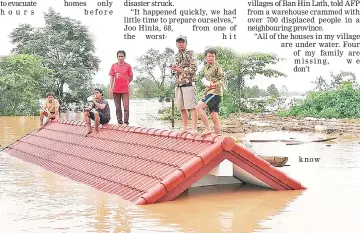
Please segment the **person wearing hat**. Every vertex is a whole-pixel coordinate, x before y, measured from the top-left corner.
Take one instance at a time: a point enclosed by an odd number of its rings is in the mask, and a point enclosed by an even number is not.
[[[196,109],[197,105],[195,79],[197,68],[197,61],[194,52],[190,50],[187,50],[187,37],[182,35],[176,38],[176,44],[179,51],[178,52],[175,57],[175,64],[173,64],[171,68],[174,73],[176,78],[175,97],[176,106],[180,110],[183,127],[182,132],[188,132],[188,109],[191,113],[192,125],[192,133],[197,133],[197,122],[198,118]]]
[[[84,111],[84,118],[88,128],[88,134],[92,132],[90,119],[91,119],[96,122],[95,123],[95,131],[98,132],[98,128],[99,124],[107,124],[110,120],[110,110],[108,102],[103,97],[103,93],[101,89],[97,88],[94,89],[94,94],[93,103],[91,107],[92,108],[85,108]]]

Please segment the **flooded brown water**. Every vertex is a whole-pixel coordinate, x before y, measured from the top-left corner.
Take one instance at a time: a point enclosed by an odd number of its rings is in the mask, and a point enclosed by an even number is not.
[[[249,233],[253,232],[292,233],[323,233],[347,233],[360,232],[359,218],[360,214],[360,144],[345,142],[336,144],[316,143],[288,146],[283,143],[261,143],[253,144],[253,149],[258,153],[266,155],[288,156],[290,165],[281,169],[303,183],[308,189],[300,191],[274,191],[250,185],[206,188],[192,190],[184,194],[174,201],[146,206],[132,206],[117,196],[101,192],[89,187],[6,155],[0,153],[0,233],[29,232],[33,233],[52,232],[199,232],[228,232]],[[0,117],[0,145],[4,147],[38,126],[38,117]],[[307,141],[315,135],[275,132],[249,134],[247,138],[257,139],[278,138],[287,139],[294,138]],[[142,125],[162,126],[161,122],[151,120],[140,113],[133,124]],[[320,158],[319,162],[308,163],[300,162],[300,158]],[[156,111],[151,107],[147,110],[141,102],[139,108],[156,116]],[[62,114],[62,117],[81,119],[78,113]]]

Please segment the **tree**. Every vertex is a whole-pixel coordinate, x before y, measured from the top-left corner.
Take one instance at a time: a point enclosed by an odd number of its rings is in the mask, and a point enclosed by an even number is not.
[[[146,98],[146,99],[159,97],[160,95],[158,86],[156,82],[151,79],[146,78],[142,77],[144,78],[138,78],[135,80],[134,81],[134,97],[137,98]]]
[[[286,86],[284,85],[282,85],[280,92],[281,95],[283,96],[287,96],[288,90]]]
[[[170,67],[174,60],[174,51],[169,48],[165,48],[164,52],[161,53],[159,50],[151,48],[147,51],[145,55],[137,58],[137,66],[135,66],[135,70],[139,72],[140,76],[139,79],[148,79],[153,81],[156,85],[158,89],[157,92],[160,96],[166,93],[173,93],[168,90],[172,85],[174,83],[174,79],[172,75],[171,76],[171,71]],[[137,82],[138,85],[149,84],[149,82],[140,81],[142,82]]]
[[[261,89],[256,85],[255,85],[251,87],[246,87],[245,90],[246,95],[245,93],[246,98],[257,98],[262,97],[267,95],[267,92],[265,90]]]
[[[315,81],[311,82],[316,85],[315,90],[318,91],[323,91],[331,89],[336,89],[345,82],[350,83],[354,89],[360,88],[359,87],[359,85],[357,81],[356,76],[353,72],[350,72],[340,71],[341,72],[335,75],[335,74],[331,72],[330,74],[331,78],[331,81],[329,85],[326,80],[321,76],[317,77]]]
[[[267,88],[267,92],[270,96],[274,97],[278,97],[279,96],[279,92],[277,88],[274,84],[272,84]]]
[[[16,56],[2,57],[0,63],[0,115],[35,115],[39,114],[40,108],[40,101],[41,95],[39,91],[39,84],[45,81],[51,74],[51,70],[43,67],[41,58],[36,56],[28,55],[14,55]]]
[[[329,87],[325,79],[321,76],[320,76],[318,77],[317,77],[315,81],[312,81],[312,83],[314,83],[316,85],[315,90],[320,91],[327,90]]]
[[[90,36],[87,27],[82,25],[79,21],[67,17],[63,17],[50,8],[48,13],[44,13],[45,27],[41,28],[34,28],[28,24],[22,24],[10,34],[11,42],[16,46],[12,51],[19,54],[32,54],[42,57],[42,64],[49,69],[53,70],[53,76],[48,79],[40,88],[42,93],[49,91],[55,92],[59,99],[63,101],[64,93],[64,85],[67,84],[70,90],[76,93],[82,93],[78,91],[88,89],[91,85],[91,76],[98,70],[100,61],[99,58],[94,55],[95,49],[92,38]]]
[[[341,72],[337,74],[336,75],[331,72],[331,74],[330,74],[332,78],[330,86],[330,88],[336,89],[345,81],[352,84],[353,88],[357,88],[358,86],[358,84],[356,80],[356,75],[352,72],[339,71]],[[349,77],[346,79],[344,78]]]

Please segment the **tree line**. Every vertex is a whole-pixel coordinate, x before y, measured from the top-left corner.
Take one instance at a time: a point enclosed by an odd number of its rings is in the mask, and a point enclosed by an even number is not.
[[[13,30],[9,36],[14,47],[11,55],[0,58],[0,115],[37,115],[40,107],[39,99],[45,97],[45,93],[53,91],[63,107],[68,103],[84,103],[95,86],[104,89],[105,98],[111,98],[108,94],[109,85],[92,83],[92,78],[99,70],[100,59],[95,55],[95,48],[93,40],[87,28],[78,21],[67,17],[63,17],[50,8],[48,12],[44,13],[45,27],[33,27],[29,24],[22,24]],[[270,67],[283,59],[274,54],[260,53],[240,53],[230,48],[217,46],[217,60],[223,68],[226,75],[225,90],[220,115],[227,116],[232,112],[263,111],[266,103],[259,101],[258,107],[250,109],[245,100],[251,98],[272,97],[272,101],[291,94],[284,85],[279,91],[273,83],[265,91],[257,86],[247,86],[247,80],[251,80],[259,76],[274,78],[288,76],[284,73]],[[137,58],[134,68],[136,76],[131,85],[131,97],[136,98],[158,98],[162,100],[169,100],[174,98],[174,78],[171,73],[170,66],[174,62],[175,52],[172,48],[166,48],[162,51],[152,48],[143,55]],[[315,88],[313,93],[335,91],[341,88],[352,88],[352,90],[359,90],[355,75],[351,72],[342,71],[338,74],[331,74],[332,80],[329,85],[323,77],[317,77],[314,82]],[[204,53],[197,54],[198,70],[200,71],[204,63]],[[282,114],[307,114],[304,110],[284,112]],[[204,76],[201,72],[197,72],[197,85],[201,87],[200,79]],[[355,104],[360,95],[355,94],[351,102]],[[202,88],[198,88],[198,98],[203,96]],[[325,115],[336,115],[333,110],[327,110],[330,114]],[[331,95],[326,98],[334,98],[339,95]],[[346,86],[345,82],[351,84]],[[349,106],[345,105],[342,109]],[[311,102],[316,105],[315,101]],[[349,114],[338,115],[344,116]]]

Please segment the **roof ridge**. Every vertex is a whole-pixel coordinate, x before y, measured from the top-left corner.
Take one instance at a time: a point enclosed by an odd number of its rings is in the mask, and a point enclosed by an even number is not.
[[[200,134],[196,134],[194,135],[188,132],[182,133],[178,131],[171,130],[165,129],[161,129],[141,127],[131,126],[127,126],[111,124],[106,124],[101,126],[101,128],[106,129],[122,131],[127,132],[143,134],[171,138],[176,138],[174,139],[180,138],[186,140],[216,143],[214,142],[221,141],[229,137],[227,137],[220,135],[209,135],[203,136]],[[86,126],[86,123],[84,121],[66,120],[58,120],[57,123],[62,124],[75,125],[82,126]]]

